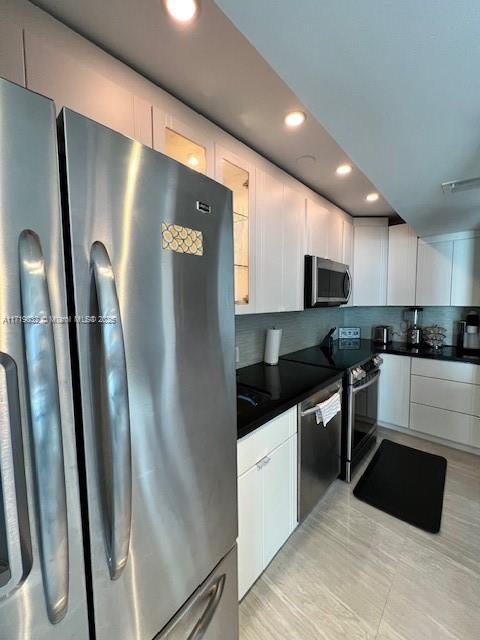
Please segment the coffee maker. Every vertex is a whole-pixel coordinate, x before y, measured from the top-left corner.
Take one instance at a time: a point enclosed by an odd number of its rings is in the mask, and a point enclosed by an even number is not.
[[[423,336],[422,325],[423,307],[411,307],[404,312],[404,318],[407,323],[406,338],[407,344],[413,347],[418,347],[422,342]]]
[[[478,312],[474,311],[469,311],[465,321],[458,322],[457,343],[458,348],[464,353],[468,355],[475,355],[480,356],[480,320]]]

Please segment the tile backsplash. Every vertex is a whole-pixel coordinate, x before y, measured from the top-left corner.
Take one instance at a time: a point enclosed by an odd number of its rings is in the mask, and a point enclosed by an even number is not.
[[[281,355],[316,344],[321,340],[331,327],[342,326],[344,312],[343,308],[334,307],[332,308],[310,309],[297,312],[243,315],[236,316],[236,344],[239,349],[240,360],[236,367],[243,367],[263,360],[266,330],[273,327],[283,329],[280,351]]]
[[[339,327],[343,326],[360,327],[362,338],[370,338],[373,326],[385,324],[392,325],[395,332],[394,341],[406,341],[403,322],[405,307],[342,307],[312,309],[296,312],[242,315],[236,317],[236,344],[239,349],[240,359],[236,367],[241,367],[263,361],[266,328],[274,327],[283,329],[280,353],[284,354],[318,344],[332,326]],[[446,344],[454,344],[455,323],[465,318],[469,308],[457,307],[424,307],[422,326],[438,324],[446,328]]]

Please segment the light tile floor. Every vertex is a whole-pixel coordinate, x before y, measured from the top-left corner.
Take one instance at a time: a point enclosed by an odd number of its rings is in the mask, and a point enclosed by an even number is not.
[[[480,457],[395,432],[382,430],[379,440],[384,437],[447,457],[448,465],[441,532],[435,535],[424,532],[357,500],[352,494],[352,490],[370,458],[359,469],[351,485],[336,480],[320,504],[296,531],[244,599],[240,607],[240,640],[480,640]]]

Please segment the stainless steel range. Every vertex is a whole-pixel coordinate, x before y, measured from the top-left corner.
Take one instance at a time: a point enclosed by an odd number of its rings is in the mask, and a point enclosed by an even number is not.
[[[376,355],[360,365],[355,366],[347,370],[346,402],[346,417],[344,433],[344,443],[342,459],[342,468],[341,477],[350,483],[353,469],[376,442],[378,410],[378,386],[380,375],[380,367],[383,361],[380,356]]]

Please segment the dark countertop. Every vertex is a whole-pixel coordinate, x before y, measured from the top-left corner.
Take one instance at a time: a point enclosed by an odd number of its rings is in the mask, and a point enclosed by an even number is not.
[[[259,363],[237,370],[237,395],[240,390],[247,399],[237,401],[237,436],[241,438],[308,397],[317,391],[342,378],[346,369],[363,363],[375,354],[384,353],[430,359],[472,363],[480,365],[480,356],[465,355],[455,346],[445,346],[439,351],[424,347],[414,348],[404,343],[394,342],[386,346],[377,344],[370,340],[334,341],[331,353],[317,346],[286,354],[281,357],[277,366],[271,366]]]
[[[480,356],[465,354],[458,347],[446,345],[437,351],[427,347],[415,348],[400,342],[394,342],[385,346],[372,343],[376,353],[387,353],[422,358],[460,362],[465,362],[480,365]]]
[[[346,370],[346,369],[364,362],[374,355],[384,353],[430,359],[465,362],[480,364],[480,356],[465,354],[455,346],[445,346],[437,351],[427,347],[415,348],[401,342],[393,342],[387,345],[382,345],[369,340],[361,340],[338,340],[333,342],[333,348],[331,352],[318,346],[314,346],[309,348],[287,354],[281,357],[282,359],[320,366]]]
[[[237,429],[238,439],[243,437],[267,422],[305,399],[317,391],[342,378],[343,371],[297,363],[281,359],[278,365],[272,366],[261,363],[242,368],[237,371],[237,390],[241,390],[243,395],[251,395],[260,399],[258,406],[248,406],[248,403],[237,402]]]

